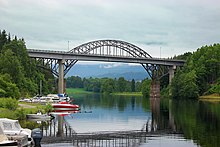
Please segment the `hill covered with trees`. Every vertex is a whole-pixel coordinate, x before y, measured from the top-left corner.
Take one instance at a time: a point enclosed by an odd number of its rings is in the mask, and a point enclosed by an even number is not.
[[[187,53],[183,55],[177,57],[175,58],[182,59],[187,59],[187,61],[184,67],[178,69],[172,82],[170,89],[171,89],[172,97],[175,98],[181,99],[182,98],[193,98],[191,99],[197,98],[202,95],[212,94],[216,94],[220,95],[220,44],[215,44],[208,46],[204,46],[198,49],[196,52],[192,53]]]
[[[7,34],[5,30],[1,31],[0,29],[0,97],[7,97],[18,98],[28,96],[32,96],[39,93],[39,85],[41,80],[42,82],[42,87],[43,93],[48,93],[53,90],[54,84],[54,76],[48,71],[37,68],[36,61],[33,59],[29,58],[27,51],[27,50],[24,39],[19,39],[15,36],[12,40],[10,34]]]

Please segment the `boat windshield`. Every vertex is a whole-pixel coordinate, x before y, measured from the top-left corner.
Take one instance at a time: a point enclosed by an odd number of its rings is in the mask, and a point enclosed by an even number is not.
[[[14,123],[10,122],[2,122],[3,126],[3,129],[6,130],[10,130],[19,131],[21,128],[19,123],[17,122],[12,122]]]

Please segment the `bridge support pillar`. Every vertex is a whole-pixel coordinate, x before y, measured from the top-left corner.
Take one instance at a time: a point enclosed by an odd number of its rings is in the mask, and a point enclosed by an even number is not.
[[[176,66],[175,65],[170,67],[169,68],[169,83],[170,85],[174,76],[174,71],[175,73]]]
[[[59,72],[58,87],[58,93],[64,93],[64,65],[65,61],[63,59],[59,59],[58,61],[59,67]]]
[[[160,81],[155,79],[152,79],[151,83],[150,92],[150,98],[160,98]]]
[[[62,137],[64,134],[63,128],[64,118],[63,116],[59,116],[58,114],[58,130],[57,135],[58,137]]]

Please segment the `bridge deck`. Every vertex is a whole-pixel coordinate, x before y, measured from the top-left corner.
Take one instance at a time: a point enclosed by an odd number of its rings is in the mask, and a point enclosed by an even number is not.
[[[94,61],[113,62],[117,62],[132,63],[151,64],[161,65],[172,66],[184,66],[182,65],[186,62],[183,60],[168,59],[162,58],[149,58],[139,57],[121,56],[108,55],[90,54],[85,54],[75,53],[60,51],[42,50],[28,49],[28,53],[30,57],[37,58],[54,59],[61,60],[59,59],[68,60],[89,61]]]

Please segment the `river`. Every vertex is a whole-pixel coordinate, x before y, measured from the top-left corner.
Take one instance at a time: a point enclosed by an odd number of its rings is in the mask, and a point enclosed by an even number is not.
[[[93,94],[81,94],[79,95],[73,95],[74,103],[80,105],[81,109],[81,113],[73,113],[73,114],[64,116],[65,122],[73,129],[76,134],[105,134],[111,132],[121,135],[120,132],[147,132],[147,134],[134,137],[136,138],[129,137],[129,139],[123,140],[123,139],[109,143],[108,141],[104,140],[101,145],[96,144],[95,146],[136,146],[177,147],[195,147],[199,146],[210,147],[220,147],[220,102],[209,102],[188,100],[188,101],[180,100],[182,101],[163,99],[153,99],[131,96],[117,96]],[[51,143],[49,144],[42,144],[42,146],[60,146],[64,144]],[[84,143],[77,146],[89,146],[89,144],[94,147],[94,144],[84,142]],[[73,146],[72,143],[66,143],[65,146]]]

